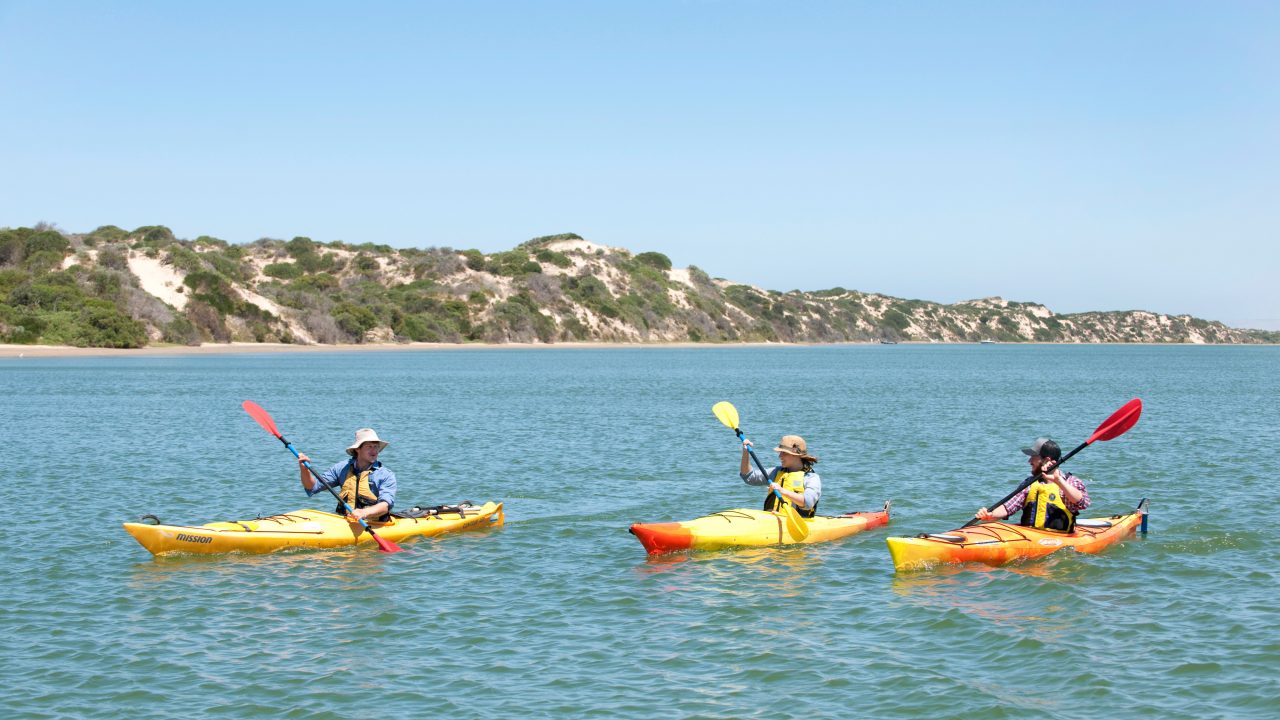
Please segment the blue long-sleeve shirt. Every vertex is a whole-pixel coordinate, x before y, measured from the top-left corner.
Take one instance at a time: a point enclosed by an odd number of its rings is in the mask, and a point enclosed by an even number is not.
[[[821,496],[822,491],[821,480],[817,473],[810,471],[805,473],[803,480],[804,486],[803,494],[805,502],[805,507],[810,509],[815,508]],[[748,473],[740,473],[741,479],[749,485],[765,486],[774,481],[782,466],[773,466],[768,472],[767,476],[763,474],[756,468],[751,468]]]
[[[397,481],[394,473],[379,461],[375,463],[368,479],[370,492],[376,495],[379,501],[385,501],[388,505],[388,512],[394,506],[397,488]],[[321,479],[336,490],[340,491],[342,483],[345,478],[347,467],[353,463],[349,460],[335,464],[321,475]],[[309,497],[321,492],[327,492],[318,482],[312,489],[305,491]]]

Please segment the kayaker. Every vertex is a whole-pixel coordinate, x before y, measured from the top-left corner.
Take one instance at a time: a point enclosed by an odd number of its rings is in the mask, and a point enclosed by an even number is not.
[[[354,443],[346,449],[349,460],[335,464],[321,475],[325,483],[336,489],[340,487],[339,494],[346,503],[354,509],[353,516],[357,518],[383,520],[387,519],[395,502],[397,483],[395,474],[378,460],[379,453],[390,443],[381,440],[372,428],[362,428],[356,431]],[[298,457],[301,474],[301,484],[309,497],[319,492],[326,492],[325,488],[313,478],[303,463],[310,460],[305,454],[300,453]],[[334,512],[341,514],[345,512],[340,504]]]
[[[806,443],[802,437],[794,435],[785,435],[774,450],[778,455],[780,464],[769,469],[767,476],[751,465],[749,450],[753,443],[747,439],[743,440],[740,476],[747,484],[758,486],[768,485],[770,491],[764,503],[764,510],[771,511],[777,507],[778,499],[773,490],[778,490],[788,503],[794,506],[801,517],[813,517],[822,492],[820,476],[812,470],[818,458],[808,454]]]
[[[1028,448],[1023,448],[1022,452],[1028,456],[1033,475],[1037,478],[1035,482],[1002,505],[990,510],[984,507],[975,512],[975,518],[982,520],[1000,520],[1011,516],[1021,508],[1023,512],[1019,525],[1065,531],[1070,532],[1074,527],[1075,517],[1090,505],[1091,501],[1084,483],[1071,473],[1061,471],[1056,465],[1061,456],[1061,450],[1056,442],[1046,437],[1040,437]],[[1029,504],[1028,497],[1033,498]]]

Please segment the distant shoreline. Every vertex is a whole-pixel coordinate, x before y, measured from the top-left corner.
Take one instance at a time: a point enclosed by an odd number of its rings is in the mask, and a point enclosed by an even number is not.
[[[778,347],[868,346],[882,344],[877,341],[793,343],[773,342],[657,342],[637,343],[615,342],[501,343],[424,343],[315,344],[309,345],[274,343],[206,343],[196,346],[174,345],[158,345],[129,349],[65,346],[0,344],[0,359],[82,357],[147,357],[260,354],[367,352],[451,351],[466,350],[566,349],[600,349]],[[1271,344],[1139,343],[1061,343],[1008,342],[993,344],[1014,346],[1055,345],[1067,346],[1084,345],[1243,347],[1276,346]],[[954,342],[898,341],[899,345],[978,345],[978,342]]]

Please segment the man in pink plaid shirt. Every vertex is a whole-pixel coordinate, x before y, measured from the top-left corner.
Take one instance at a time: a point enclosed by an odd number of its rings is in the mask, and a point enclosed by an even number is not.
[[[1056,465],[1061,456],[1061,450],[1057,443],[1045,436],[1037,439],[1030,448],[1022,448],[1023,453],[1028,455],[1032,473],[1040,479],[1055,483],[1058,487],[1063,501],[1067,508],[1073,515],[1077,515],[1089,506],[1091,501],[1084,483],[1072,474],[1061,471]],[[1005,503],[991,510],[984,507],[975,512],[975,517],[981,520],[998,520],[1006,518],[1024,507],[1029,490],[1025,489]]]

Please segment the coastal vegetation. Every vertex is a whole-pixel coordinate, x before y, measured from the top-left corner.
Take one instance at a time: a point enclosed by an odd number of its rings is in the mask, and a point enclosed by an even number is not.
[[[203,342],[352,343],[425,342],[781,342],[914,341],[1254,343],[1280,341],[1280,333],[1230,328],[1218,322],[1139,311],[1056,314],[1041,305],[989,298],[946,305],[837,288],[812,292],[768,290],[713,277],[697,267],[676,268],[662,252],[633,252],[596,244],[571,233],[534,238],[510,250],[487,254],[475,249],[399,248],[373,243],[317,242],[304,236],[236,244],[208,236],[180,240],[165,226],[145,226],[129,231],[110,225],[79,235],[45,225],[0,229],[0,342],[124,348],[160,343],[195,345]]]

